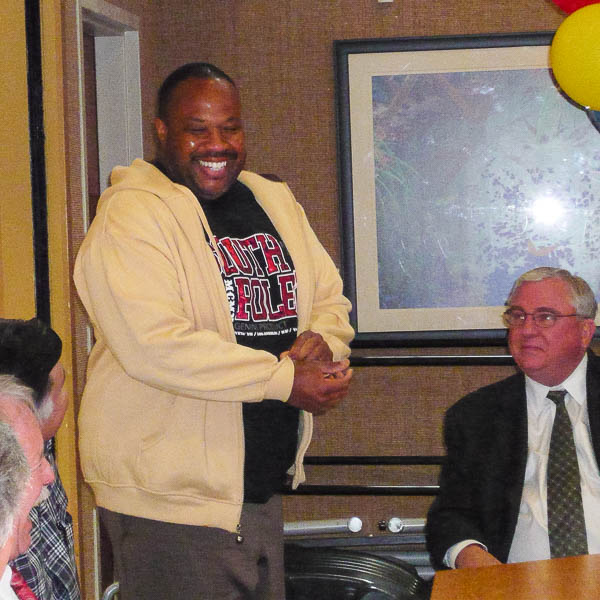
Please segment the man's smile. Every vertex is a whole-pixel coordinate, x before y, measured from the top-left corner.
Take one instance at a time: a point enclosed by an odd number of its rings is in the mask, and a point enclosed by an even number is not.
[[[217,171],[225,168],[227,163],[226,161],[214,162],[203,160],[199,160],[201,161],[198,161],[200,165],[211,170]]]

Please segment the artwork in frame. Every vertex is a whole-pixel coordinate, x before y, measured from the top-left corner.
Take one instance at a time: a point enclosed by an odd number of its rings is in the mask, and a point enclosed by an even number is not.
[[[597,293],[600,286],[600,140],[585,111],[561,94],[552,77],[548,62],[552,33],[539,33],[335,41],[337,107],[344,279],[346,292],[353,304],[352,320],[357,332],[355,346],[471,346],[504,344],[506,335],[501,320],[504,302],[514,279],[524,271],[539,266],[559,266],[584,277]]]

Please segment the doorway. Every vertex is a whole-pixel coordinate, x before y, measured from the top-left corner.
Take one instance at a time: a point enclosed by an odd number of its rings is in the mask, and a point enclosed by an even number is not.
[[[109,184],[110,171],[117,165],[128,165],[136,158],[143,157],[139,43],[139,17],[101,0],[76,0],[79,125],[80,196],[76,201],[81,205],[71,213],[78,216],[78,222],[72,225],[83,237],[95,215],[99,197]],[[112,556],[107,539],[99,524],[93,496],[89,487],[82,483],[80,496],[81,550],[85,559],[80,572],[83,597],[99,600],[107,586],[113,581]],[[75,361],[79,364],[78,369],[83,374],[94,336],[86,316],[82,315],[76,326]]]

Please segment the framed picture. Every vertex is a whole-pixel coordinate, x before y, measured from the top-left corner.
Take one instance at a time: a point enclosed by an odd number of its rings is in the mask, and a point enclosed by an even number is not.
[[[353,303],[352,321],[357,333],[355,346],[476,346],[505,344],[505,330],[500,319],[504,303],[513,281],[523,272],[538,266],[561,266],[585,278],[596,292],[600,289],[600,140],[586,113],[563,96],[554,83],[548,61],[552,33],[529,33],[446,37],[335,41],[335,48],[344,281],[346,293]]]

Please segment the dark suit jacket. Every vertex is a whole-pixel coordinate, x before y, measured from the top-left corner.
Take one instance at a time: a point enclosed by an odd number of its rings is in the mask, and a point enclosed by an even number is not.
[[[475,539],[486,545],[489,552],[501,561],[506,562],[516,527],[522,492],[527,456],[527,417],[524,375],[519,374],[478,390],[464,397],[447,411],[444,423],[444,438],[447,450],[447,461],[440,473],[440,493],[433,503],[428,514],[426,530],[427,544],[434,567],[441,568],[445,552],[454,544],[467,539]],[[592,441],[596,458],[600,465],[600,358],[589,352],[587,375],[587,401]]]

